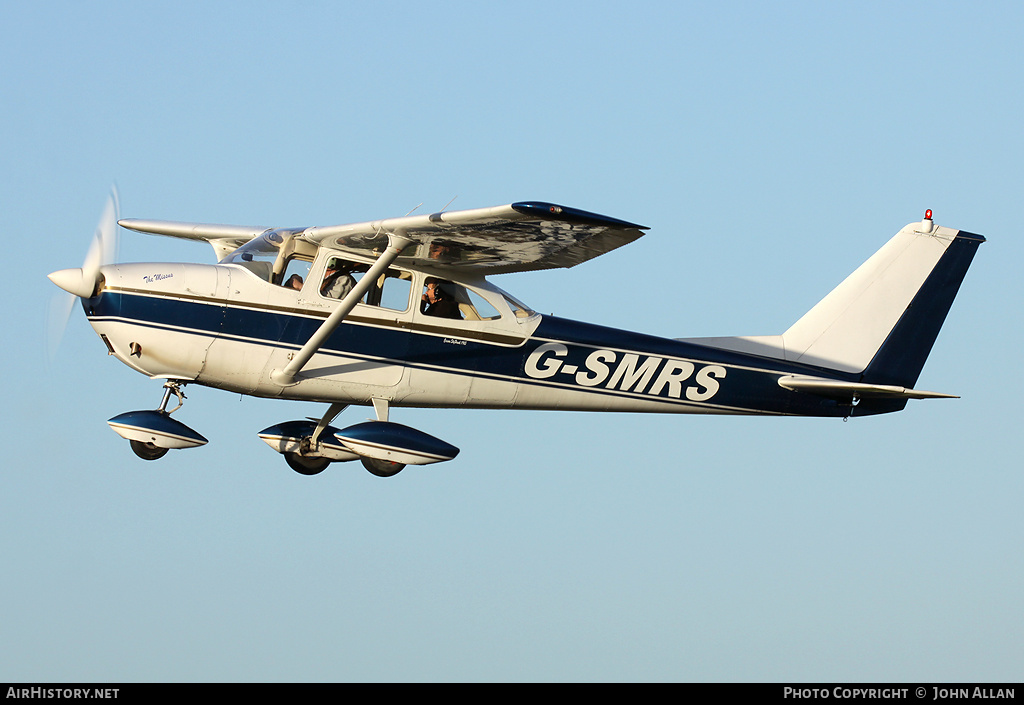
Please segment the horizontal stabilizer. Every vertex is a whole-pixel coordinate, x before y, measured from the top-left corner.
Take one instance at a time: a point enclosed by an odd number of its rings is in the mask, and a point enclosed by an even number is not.
[[[778,381],[779,385],[786,389],[837,399],[845,400],[855,397],[862,399],[875,398],[900,399],[960,398],[955,395],[909,389],[899,386],[849,382],[812,377],[790,375],[781,377]]]

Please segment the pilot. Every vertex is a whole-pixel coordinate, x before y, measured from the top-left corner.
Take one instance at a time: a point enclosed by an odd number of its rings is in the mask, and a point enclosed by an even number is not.
[[[301,276],[297,274],[293,274],[286,282],[284,285],[287,288],[291,288],[297,290],[301,290],[303,284],[303,280]]]
[[[348,263],[337,259],[333,259],[328,262],[325,277],[321,286],[320,293],[324,296],[337,299],[343,299],[355,286],[355,280],[351,274],[355,267],[354,263]]]
[[[426,315],[444,318],[461,320],[462,316],[457,302],[445,287],[446,282],[433,278],[427,278],[425,292],[421,298],[420,312]]]

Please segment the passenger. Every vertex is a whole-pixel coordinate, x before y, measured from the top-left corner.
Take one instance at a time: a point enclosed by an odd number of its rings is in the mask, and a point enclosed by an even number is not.
[[[355,286],[355,279],[350,275],[356,265],[336,259],[332,259],[327,266],[325,277],[321,286],[320,293],[324,296],[337,299],[343,299]]]
[[[284,285],[287,288],[291,288],[297,290],[301,290],[303,284],[303,280],[301,276],[297,274],[293,274],[287,281]]]
[[[422,296],[420,310],[424,315],[452,319],[463,320],[457,301],[443,286],[451,283],[431,278],[427,278],[425,292]]]

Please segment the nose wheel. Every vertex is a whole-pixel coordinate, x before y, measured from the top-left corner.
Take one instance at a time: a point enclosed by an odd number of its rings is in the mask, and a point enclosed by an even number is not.
[[[163,457],[167,453],[169,449],[159,447],[151,442],[146,442],[135,440],[130,440],[130,445],[133,452],[140,458],[147,460],[156,460]]]

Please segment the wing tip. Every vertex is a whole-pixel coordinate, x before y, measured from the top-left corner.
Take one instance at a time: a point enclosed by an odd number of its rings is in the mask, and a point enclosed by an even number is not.
[[[548,220],[556,220],[565,222],[621,228],[649,229],[648,227],[627,221],[583,210],[542,201],[523,201],[511,204],[512,209],[523,215],[542,218]]]

